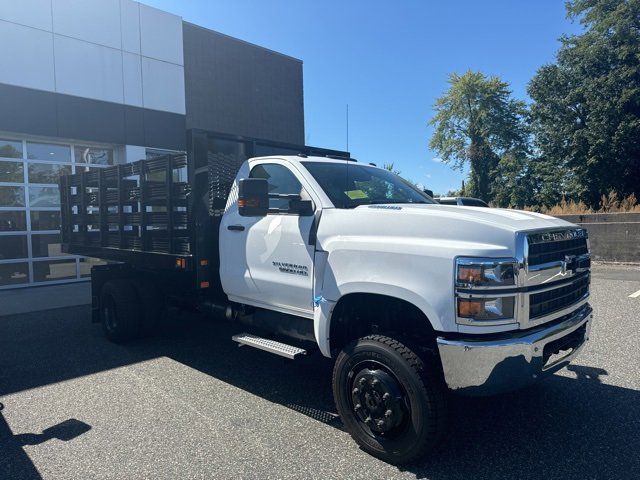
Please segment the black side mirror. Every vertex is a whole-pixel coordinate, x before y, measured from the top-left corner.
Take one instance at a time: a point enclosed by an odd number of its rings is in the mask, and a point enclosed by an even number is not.
[[[239,191],[238,204],[239,214],[242,216],[259,217],[267,215],[269,206],[268,183],[266,179],[258,178],[248,178],[239,180]]]

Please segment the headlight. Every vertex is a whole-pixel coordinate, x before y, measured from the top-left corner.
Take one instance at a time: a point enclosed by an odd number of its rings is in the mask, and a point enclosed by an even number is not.
[[[506,296],[508,297],[486,298],[462,298],[458,297],[457,302],[457,312],[459,318],[467,318],[479,321],[486,321],[510,319],[514,317],[514,312],[515,296]]]
[[[458,258],[456,261],[456,286],[462,288],[485,287],[506,287],[515,285],[516,260],[512,259],[490,259],[468,258]]]

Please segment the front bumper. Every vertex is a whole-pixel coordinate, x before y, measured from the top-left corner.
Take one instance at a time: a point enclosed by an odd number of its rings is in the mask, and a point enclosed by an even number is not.
[[[458,393],[470,395],[489,395],[517,389],[527,385],[539,378],[557,371],[571,362],[588,339],[592,318],[592,308],[587,304],[551,325],[545,325],[522,332],[510,332],[501,337],[493,335],[488,339],[484,336],[449,339],[442,337],[437,337],[437,342],[446,382],[449,388]]]

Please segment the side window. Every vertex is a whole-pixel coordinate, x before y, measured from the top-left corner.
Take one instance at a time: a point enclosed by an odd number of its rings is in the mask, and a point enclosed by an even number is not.
[[[250,173],[250,178],[263,178],[267,180],[270,194],[289,195],[298,195],[304,200],[309,199],[300,182],[289,169],[281,165],[275,164],[262,164],[254,167]],[[291,199],[285,198],[269,198],[269,209],[275,211],[287,211],[291,209]]]
[[[477,199],[464,199],[461,203],[465,206],[484,207],[488,207],[488,206],[484,201]]]

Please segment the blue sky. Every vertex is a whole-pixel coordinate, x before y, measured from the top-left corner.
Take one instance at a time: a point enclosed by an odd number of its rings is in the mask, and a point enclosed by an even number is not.
[[[566,19],[563,0],[442,1],[410,0],[341,0],[142,0],[147,4],[178,14],[188,21],[304,60],[304,87],[307,144],[340,149],[346,148],[345,105],[350,104],[349,149],[358,160],[379,164],[393,162],[403,175],[438,192],[458,188],[464,175],[435,160],[438,156],[427,147],[431,131],[426,122],[432,117],[434,100],[446,90],[448,73],[471,69],[497,75],[511,84],[515,97],[526,99],[526,85],[539,66],[553,61],[560,35],[580,32],[580,25]]]

